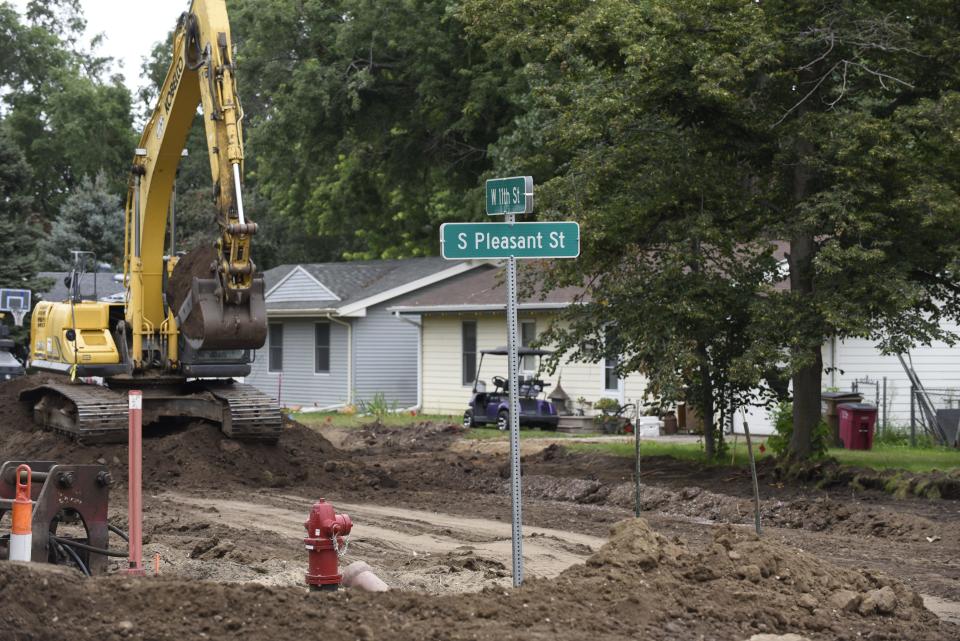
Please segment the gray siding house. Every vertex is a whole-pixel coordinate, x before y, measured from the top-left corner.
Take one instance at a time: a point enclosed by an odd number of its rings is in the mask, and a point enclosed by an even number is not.
[[[280,266],[264,272],[269,329],[266,345],[256,353],[251,374],[245,380],[286,405],[307,408],[333,408],[370,401],[377,394],[383,394],[387,402],[402,408],[419,406],[420,333],[418,316],[401,316],[388,309],[395,300],[469,271],[485,263],[481,261],[449,261],[439,258],[412,259],[288,265]]]

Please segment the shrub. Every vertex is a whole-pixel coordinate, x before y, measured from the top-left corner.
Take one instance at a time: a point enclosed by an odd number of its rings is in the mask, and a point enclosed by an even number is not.
[[[360,414],[371,415],[377,423],[383,424],[383,420],[388,414],[396,411],[397,406],[397,402],[388,403],[382,391],[374,394],[370,401],[365,401],[361,400],[359,403]]]
[[[793,431],[792,412],[792,402],[781,402],[771,410],[771,417],[774,423],[775,433],[769,437],[766,443],[776,455],[782,457],[788,452]],[[812,453],[814,458],[822,457],[826,454],[830,443],[831,435],[829,426],[821,419],[815,428],[812,441]]]

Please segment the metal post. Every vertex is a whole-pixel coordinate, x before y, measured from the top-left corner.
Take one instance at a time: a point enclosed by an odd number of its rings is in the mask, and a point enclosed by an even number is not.
[[[916,392],[915,387],[911,384],[910,391],[910,442],[911,446],[916,446],[916,417],[915,402]]]
[[[634,433],[635,435],[635,516],[639,518],[641,513],[641,471],[640,448],[639,419],[639,401],[635,409]]]
[[[511,463],[512,531],[512,567],[514,587],[519,587],[523,581],[521,482],[519,430],[518,377],[519,360],[518,355],[517,285],[516,258],[512,256],[507,260],[507,299],[509,394],[510,443]],[[505,218],[507,223],[512,225],[515,221],[514,214],[507,214]]]
[[[884,375],[882,385],[883,385],[882,396],[881,431],[886,431],[887,427],[887,377]]]
[[[755,509],[755,525],[756,533],[759,537],[762,533],[761,524],[760,502],[758,482],[754,455],[752,447],[752,443],[747,420],[744,415],[743,426],[745,435],[745,439],[748,450],[751,472],[754,493]]]
[[[142,559],[142,391],[132,390],[129,393],[128,470],[128,523],[129,553],[127,574],[134,575],[145,575]]]

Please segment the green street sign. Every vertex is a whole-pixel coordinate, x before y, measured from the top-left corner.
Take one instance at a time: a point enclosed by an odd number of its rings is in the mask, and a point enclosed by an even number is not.
[[[491,215],[518,214],[528,214],[533,212],[533,179],[529,176],[514,177],[486,180],[486,214]]]
[[[518,258],[576,258],[580,252],[580,241],[579,224],[575,222],[529,222],[525,223],[446,223],[441,226],[441,236],[442,256],[447,259],[492,259],[513,257]]]

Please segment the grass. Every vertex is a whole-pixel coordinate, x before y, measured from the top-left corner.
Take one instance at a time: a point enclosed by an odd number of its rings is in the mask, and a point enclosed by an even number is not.
[[[323,425],[345,428],[355,428],[374,422],[374,417],[370,415],[352,414],[333,412],[296,412],[291,415],[293,419],[307,426],[317,427]],[[417,423],[429,421],[437,423],[460,423],[460,417],[451,415],[436,415],[418,414],[414,416],[409,413],[387,413],[383,418],[383,424],[388,427],[404,427],[411,426]]]
[[[922,448],[899,445],[874,444],[874,449],[867,451],[859,450],[829,449],[829,455],[835,458],[842,464],[877,469],[903,469],[913,472],[924,472],[935,470],[947,471],[960,466],[960,450],[935,447]]]
[[[677,459],[707,463],[702,444],[698,443],[682,443],[651,440],[641,440],[641,456],[667,456]],[[617,442],[613,443],[578,443],[569,445],[569,449],[573,451],[601,453],[615,456],[634,457],[635,446],[633,442]],[[731,452],[715,464],[730,464],[745,465],[749,462],[745,446],[741,440],[737,446],[734,459],[731,445]],[[758,460],[771,455],[769,450],[761,454],[755,444],[755,455]]]
[[[599,434],[572,434],[568,433],[528,429],[520,429],[520,439],[543,438],[558,439],[599,436]],[[466,434],[466,438],[477,440],[508,440],[509,436],[509,432],[505,431],[501,431],[495,428],[488,428],[474,427]]]
[[[925,472],[933,470],[947,470],[960,466],[960,450],[941,448],[912,448],[908,446],[876,444],[873,450],[848,450],[840,448],[830,448],[828,456],[836,458],[841,464],[882,470],[887,469],[903,469],[913,472]],[[641,456],[669,456],[676,459],[704,462],[702,446],[698,443],[677,443],[646,440],[641,442]],[[634,447],[633,443],[576,443],[569,446],[572,451],[596,452],[618,456],[633,457]],[[745,447],[742,441],[738,444],[735,460],[729,454],[718,464],[729,464],[746,465],[748,461]],[[770,456],[772,452],[761,453],[754,449],[758,460]]]

